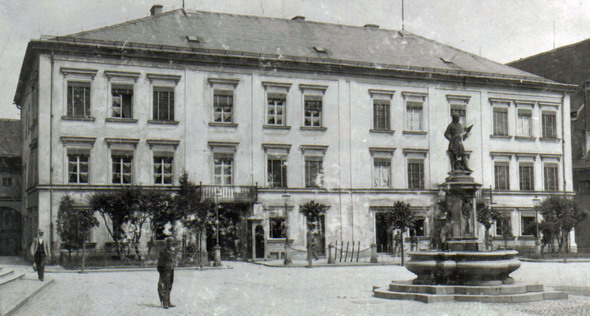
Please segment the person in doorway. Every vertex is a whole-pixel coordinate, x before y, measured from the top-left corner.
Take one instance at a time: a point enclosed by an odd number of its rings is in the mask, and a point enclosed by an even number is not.
[[[48,256],[51,256],[50,248],[48,242],[44,238],[44,232],[39,229],[37,237],[34,238],[31,245],[30,252],[34,259],[37,270],[39,280],[44,282],[44,274],[46,261]]]
[[[160,252],[157,264],[157,271],[159,272],[158,291],[159,297],[163,308],[167,309],[176,306],[170,303],[170,295],[172,287],[174,276],[174,240],[171,236],[165,239],[165,248]]]
[[[314,260],[318,260],[318,257],[315,251],[315,237],[313,231],[308,227],[306,238],[307,240],[307,251],[308,267],[312,268],[312,257]]]
[[[411,249],[409,250],[413,251],[417,250],[418,242],[418,238],[415,231],[414,231],[410,238],[411,245]]]

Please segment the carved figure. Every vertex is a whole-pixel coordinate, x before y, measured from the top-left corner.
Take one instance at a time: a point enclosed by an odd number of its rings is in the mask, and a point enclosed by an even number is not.
[[[466,171],[471,172],[472,170],[468,168],[466,154],[464,149],[463,142],[469,135],[470,132],[473,125],[470,126],[464,129],[463,128],[459,121],[460,117],[458,114],[454,113],[452,115],[452,122],[448,126],[444,134],[445,138],[449,141],[448,152],[451,162],[451,167],[452,171]]]
[[[465,231],[466,233],[470,233],[470,219],[473,208],[472,199],[468,197],[464,197],[462,200],[461,212],[465,220]]]

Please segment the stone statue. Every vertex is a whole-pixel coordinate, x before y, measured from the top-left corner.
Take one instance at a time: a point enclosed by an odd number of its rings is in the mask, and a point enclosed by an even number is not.
[[[461,212],[465,220],[465,233],[469,233],[471,232],[470,223],[471,214],[473,210],[473,206],[472,199],[469,197],[463,197],[462,200]]]
[[[463,128],[459,121],[461,117],[456,113],[452,113],[452,122],[448,126],[444,134],[445,138],[449,141],[448,152],[451,162],[451,167],[452,171],[463,171],[472,172],[472,170],[468,168],[466,154],[464,149],[463,142],[469,135],[472,125],[464,129]]]

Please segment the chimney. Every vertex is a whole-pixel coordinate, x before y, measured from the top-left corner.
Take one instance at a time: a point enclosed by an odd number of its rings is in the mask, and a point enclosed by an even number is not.
[[[305,21],[305,16],[296,16],[291,19],[291,20],[298,21]]]
[[[155,4],[157,5],[153,5],[151,9],[150,8],[151,16],[153,16],[159,14],[161,14],[163,10],[163,6],[161,5]]]

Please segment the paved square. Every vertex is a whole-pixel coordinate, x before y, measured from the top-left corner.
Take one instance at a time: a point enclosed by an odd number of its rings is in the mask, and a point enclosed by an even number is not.
[[[452,303],[425,304],[411,301],[393,301],[374,298],[371,291],[374,285],[386,286],[391,280],[405,280],[414,277],[411,273],[399,266],[319,267],[311,268],[276,268],[239,262],[225,262],[234,269],[218,270],[177,270],[171,300],[178,307],[168,310],[160,309],[156,288],[158,277],[157,271],[125,272],[63,273],[51,273],[57,282],[18,311],[18,315],[235,315],[445,315],[590,315],[590,263],[523,263],[521,268],[513,274],[517,281],[529,283],[541,283],[548,287],[558,287],[570,293],[570,300],[514,304]]]

